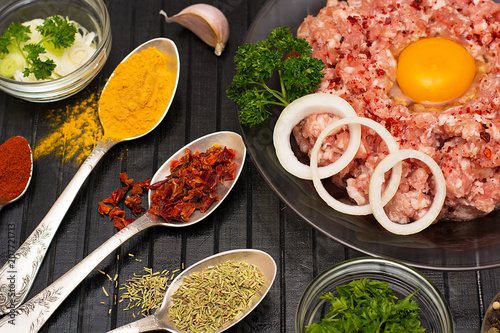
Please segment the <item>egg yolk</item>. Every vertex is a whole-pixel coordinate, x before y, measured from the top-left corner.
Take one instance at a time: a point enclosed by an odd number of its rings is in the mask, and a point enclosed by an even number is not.
[[[443,103],[454,99],[466,92],[475,77],[476,71],[476,67],[474,59],[464,47],[453,41],[443,38],[424,38],[406,47],[400,55],[396,74],[399,87],[407,97],[418,103]]]

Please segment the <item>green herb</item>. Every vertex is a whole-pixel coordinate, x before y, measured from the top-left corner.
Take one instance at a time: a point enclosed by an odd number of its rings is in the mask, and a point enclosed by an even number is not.
[[[385,332],[422,332],[426,330],[420,326],[419,307],[416,301],[410,300],[417,291],[401,300],[395,302],[397,298],[386,282],[374,281],[368,279],[354,280],[346,285],[337,287],[338,296],[334,296],[331,292],[320,297],[330,301],[330,311],[321,321],[305,327],[309,333],[348,332],[362,332],[366,333]]]
[[[57,16],[44,19],[44,24],[35,28],[42,36],[41,40],[35,43],[23,44],[30,40],[31,28],[20,23],[11,23],[9,27],[0,38],[0,54],[7,55],[20,53],[27,65],[23,71],[23,75],[26,77],[32,73],[38,80],[50,78],[56,66],[53,59],[41,60],[40,55],[46,53],[48,49],[58,50],[70,47],[74,42],[77,28],[67,20]],[[0,74],[9,77],[13,74],[12,70],[19,65],[9,60],[9,63],[2,66],[6,69]]]
[[[237,72],[227,92],[228,97],[237,103],[240,108],[240,120],[242,124],[252,126],[261,123],[271,115],[269,108],[272,105],[286,106],[295,99],[314,92],[318,87],[324,75],[321,71],[326,65],[319,59],[312,57],[312,46],[304,39],[294,37],[287,27],[273,29],[266,40],[252,44],[244,44],[238,48],[235,58]],[[267,85],[276,72],[280,85],[279,91],[272,89]]]
[[[265,278],[256,266],[245,262],[229,261],[210,267],[198,273],[193,273],[183,279],[182,283],[172,296],[173,303],[169,308],[169,317],[182,332],[212,332],[218,330],[236,317],[239,313],[247,308],[253,297],[265,283]]]
[[[67,20],[62,18],[58,16],[53,16],[53,17],[45,19],[43,25],[36,28],[44,37],[41,41],[46,41],[50,43],[57,49],[70,47],[74,42],[77,31],[76,27]]]
[[[175,273],[180,270],[175,270],[171,272],[167,270],[160,272],[153,272],[152,269],[144,267],[144,271],[147,273],[142,275],[134,274],[134,278],[126,281],[126,283],[121,285],[120,289],[125,291],[120,298],[119,302],[128,301],[128,303],[124,310],[125,311],[136,309],[138,310],[137,314],[144,316],[151,314],[160,308],[165,294],[170,282],[174,279]]]

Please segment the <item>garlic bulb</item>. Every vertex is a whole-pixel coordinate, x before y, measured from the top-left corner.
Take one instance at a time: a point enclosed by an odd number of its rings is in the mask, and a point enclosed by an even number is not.
[[[160,14],[164,16],[167,23],[175,22],[180,24],[194,33],[207,44],[215,48],[215,55],[220,56],[226,44],[229,37],[229,24],[224,14],[217,8],[211,5],[201,3],[189,6],[174,16],[168,17],[165,11],[161,10]]]

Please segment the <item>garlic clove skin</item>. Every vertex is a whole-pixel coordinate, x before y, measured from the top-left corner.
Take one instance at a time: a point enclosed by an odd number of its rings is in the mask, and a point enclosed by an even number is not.
[[[212,5],[200,3],[189,6],[174,16],[168,17],[165,11],[161,10],[160,14],[164,16],[167,23],[175,22],[190,30],[207,44],[215,48],[215,55],[220,56],[226,45],[229,35],[229,24],[226,17],[219,9]]]

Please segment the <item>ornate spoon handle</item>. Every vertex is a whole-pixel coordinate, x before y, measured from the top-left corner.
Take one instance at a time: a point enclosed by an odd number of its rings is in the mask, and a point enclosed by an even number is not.
[[[62,303],[90,272],[112,252],[128,239],[143,230],[159,224],[154,217],[146,214],[141,217],[114,235],[66,273],[53,283],[31,299],[7,315],[0,319],[0,333],[33,333],[37,332]]]
[[[178,333],[174,331],[166,328],[164,328],[158,324],[158,318],[153,315],[149,315],[149,316],[120,327],[108,332],[109,333],[137,333],[144,332],[157,331],[161,330],[173,333]]]
[[[86,179],[92,170],[106,152],[118,142],[107,139],[100,141],[93,151],[83,163],[75,175],[44,218],[32,233],[15,253],[11,255],[9,259],[0,270],[0,315],[12,312],[24,301],[31,287],[48,248],[62,220]]]

